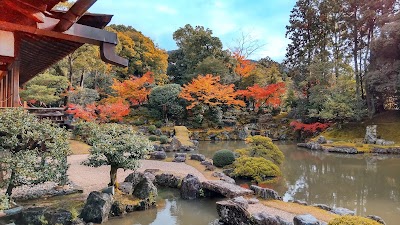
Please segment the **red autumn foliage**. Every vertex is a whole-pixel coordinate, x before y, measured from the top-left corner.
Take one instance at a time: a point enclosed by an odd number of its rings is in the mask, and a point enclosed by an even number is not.
[[[128,115],[130,111],[129,109],[129,105],[122,100],[119,100],[113,103],[108,103],[101,105],[96,106],[94,103],[90,104],[85,107],[78,105],[73,104],[69,104],[68,109],[66,113],[73,114],[75,118],[78,118],[85,121],[94,121],[98,120],[101,122],[113,122],[122,121],[124,116]]]
[[[242,90],[238,91],[238,95],[244,96],[245,97],[252,98],[255,102],[256,109],[262,106],[271,106],[276,107],[280,105],[282,97],[286,90],[285,85],[285,83],[281,82],[280,83],[272,84],[268,85],[264,87],[261,87],[257,84],[251,87],[248,87],[247,90]]]
[[[310,124],[306,124],[296,121],[294,121],[290,123],[290,126],[294,128],[295,131],[303,131],[307,132],[314,133],[318,131],[321,132],[328,128],[330,125],[330,123],[320,123],[318,122]]]
[[[115,79],[111,89],[115,90],[118,96],[131,102],[132,105],[139,105],[147,101],[147,98],[150,93],[151,89],[147,87],[149,83],[150,84],[154,83],[154,79],[151,72],[146,72],[143,76],[139,78],[140,77],[131,76],[131,78],[122,82],[119,81]]]

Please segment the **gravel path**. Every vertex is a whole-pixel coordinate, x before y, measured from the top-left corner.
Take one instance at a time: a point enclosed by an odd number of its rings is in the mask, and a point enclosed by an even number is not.
[[[99,190],[106,187],[109,182],[109,176],[110,166],[103,166],[96,168],[85,166],[80,164],[87,158],[88,155],[73,155],[68,157],[68,163],[70,163],[70,167],[68,171],[69,179],[75,184],[83,188],[84,194],[88,194],[92,191]],[[190,173],[198,177],[202,181],[207,180],[204,175],[194,168],[184,163],[166,162],[157,161],[151,160],[141,160],[141,166],[137,171],[143,171],[147,169],[158,169],[163,172],[168,172],[186,175]],[[129,170],[125,171],[119,168],[117,178],[118,182],[123,182],[125,178],[134,171]]]

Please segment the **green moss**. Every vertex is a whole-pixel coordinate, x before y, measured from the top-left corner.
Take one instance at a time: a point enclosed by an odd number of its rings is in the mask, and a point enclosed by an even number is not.
[[[213,165],[215,165],[217,167],[223,167],[229,165],[230,165],[235,161],[235,157],[233,152],[229,150],[220,150],[216,152],[213,157]]]
[[[158,141],[159,140],[158,136],[152,135],[147,138],[151,141]]]
[[[164,144],[168,143],[169,138],[165,135],[161,135],[159,138],[160,143],[163,144]]]
[[[341,216],[343,217],[336,218],[331,221],[330,221],[328,225],[381,225],[381,224],[373,220],[367,218],[356,216]]]
[[[251,146],[246,148],[237,150],[235,151],[241,156],[258,157],[262,157],[275,163],[279,165],[283,164],[284,156],[281,150],[274,144],[270,138],[257,135],[258,136],[253,136],[246,139],[246,142]]]

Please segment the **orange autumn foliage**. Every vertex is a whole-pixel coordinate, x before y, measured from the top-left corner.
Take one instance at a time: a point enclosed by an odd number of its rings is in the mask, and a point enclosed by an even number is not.
[[[151,72],[146,72],[141,78],[137,77],[131,76],[131,78],[122,82],[118,81],[119,80],[114,79],[114,82],[112,86],[112,89],[116,91],[118,96],[129,101],[133,105],[139,105],[147,101],[147,97],[150,93],[151,89],[147,87],[146,86],[146,85],[154,83],[154,79]]]
[[[73,104],[69,104],[68,109],[66,113],[73,114],[75,118],[78,118],[85,121],[95,121],[97,120],[101,122],[118,122],[122,121],[124,116],[128,115],[130,111],[129,105],[121,99],[117,101],[110,103],[105,103],[104,105],[100,105],[96,106],[95,103],[90,104],[85,107],[78,105]]]
[[[238,91],[238,95],[244,96],[250,98],[252,98],[255,102],[255,106],[258,108],[262,106],[271,106],[276,107],[280,105],[282,96],[285,92],[286,91],[285,84],[285,83],[281,82],[280,83],[272,84],[268,85],[264,87],[260,87],[257,83],[253,86],[249,87],[245,90]]]
[[[236,67],[235,68],[235,73],[244,78],[250,76],[251,72],[255,69],[256,65],[249,60],[245,59],[245,57],[240,54],[241,53],[235,52],[233,55],[234,59],[236,59],[237,63]]]
[[[210,74],[208,74],[204,76],[199,75],[197,78],[193,79],[191,83],[183,85],[183,88],[179,96],[179,97],[184,99],[192,103],[186,109],[191,109],[196,106],[200,104],[204,104],[210,106],[226,105],[239,106],[245,106],[245,103],[241,100],[236,99],[237,95],[234,89],[234,84],[226,85],[220,83],[220,76],[213,76]]]

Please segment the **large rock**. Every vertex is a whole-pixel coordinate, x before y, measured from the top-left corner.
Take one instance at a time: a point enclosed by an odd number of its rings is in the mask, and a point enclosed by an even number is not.
[[[380,217],[375,215],[368,215],[367,218],[371,219],[381,224],[386,225],[385,221]]]
[[[17,224],[25,224],[38,225],[42,225],[42,223],[39,218],[43,218],[46,210],[46,208],[42,207],[35,207],[33,208],[28,208],[22,211],[20,215],[20,219],[18,220]]]
[[[162,160],[166,159],[167,156],[165,152],[163,151],[153,151],[155,152],[151,152],[150,155],[150,159],[157,160]]]
[[[349,209],[345,208],[337,207],[339,208],[333,208],[331,211],[332,213],[344,216],[345,215],[353,215],[351,216],[355,215],[355,212]]]
[[[229,200],[225,201],[221,201],[216,203],[217,205],[217,211],[221,221],[222,221],[226,224],[233,225],[246,225],[250,224],[250,221],[251,217],[249,212],[241,206],[241,205]]]
[[[130,195],[133,193],[133,183],[129,182],[122,182],[118,184],[118,189],[124,193]]]
[[[203,188],[206,190],[211,191],[217,193],[226,197],[233,198],[235,197],[249,195],[253,194],[253,191],[245,188],[240,187],[240,186],[222,181],[221,180],[217,181],[213,181],[209,180],[202,183]]]
[[[248,137],[250,133],[248,128],[249,127],[245,126],[243,128],[238,130],[238,137],[240,140],[244,140]]]
[[[62,210],[52,213],[49,223],[51,225],[70,225],[72,221],[73,217],[71,212],[66,210]]]
[[[112,204],[111,208],[110,215],[114,217],[122,216],[122,215],[126,213],[126,205],[122,204],[120,201],[116,201]]]
[[[195,176],[191,174],[188,174],[182,181],[182,183],[180,191],[181,196],[183,199],[187,199],[191,200],[200,197],[202,189],[202,186],[200,180]]]
[[[112,195],[99,192],[95,191],[90,193],[88,197],[85,205],[81,212],[81,216],[80,217],[87,223],[91,222],[96,223],[102,223],[107,221],[111,208],[113,202],[113,198]]]
[[[286,221],[278,216],[272,216],[265,212],[261,212],[253,215],[252,216],[252,223],[255,225],[293,225],[293,223],[291,222]]]
[[[204,155],[200,154],[192,154],[190,158],[192,160],[196,160],[201,162],[206,160],[206,157]]]
[[[173,162],[185,162],[186,160],[186,158],[187,154],[185,153],[175,153],[174,157]]]
[[[130,174],[125,178],[124,182],[128,182],[133,184],[132,185],[134,188],[143,178],[143,173],[141,172],[134,172]]]
[[[262,188],[258,186],[254,185],[251,185],[250,188],[255,194],[256,195],[264,199],[271,199],[278,200],[282,200],[282,199],[277,192],[271,189],[267,188]]]
[[[221,178],[219,179],[228,183],[235,184],[236,184],[235,180],[232,178],[228,176],[221,172],[214,172],[212,175],[215,177]]]
[[[358,150],[356,148],[352,147],[343,147],[338,146],[334,147],[328,147],[324,148],[324,151],[336,153],[351,154],[357,154],[358,152]]]
[[[375,144],[377,139],[377,125],[370,125],[366,127],[366,132],[364,140],[364,143],[369,144]]]
[[[170,144],[170,147],[172,151],[177,151],[182,147],[182,143],[175,137],[173,137]]]
[[[301,215],[295,216],[293,221],[294,223],[294,225],[320,225],[321,223],[313,216],[309,214],[305,214],[307,215]]]
[[[140,199],[146,199],[150,198],[151,199],[155,199],[158,195],[157,189],[150,178],[146,176],[144,176],[144,177],[135,187],[133,192],[134,193],[132,194]]]
[[[247,209],[249,204],[247,200],[242,196],[238,197],[236,197],[232,199],[232,201],[240,205],[245,209]]]
[[[157,185],[167,187],[174,188],[178,188],[182,181],[182,177],[171,174],[165,173],[160,174],[156,175],[156,179],[155,181]]]

